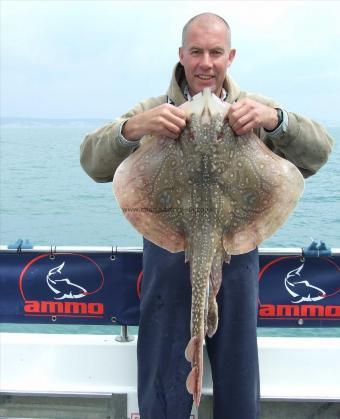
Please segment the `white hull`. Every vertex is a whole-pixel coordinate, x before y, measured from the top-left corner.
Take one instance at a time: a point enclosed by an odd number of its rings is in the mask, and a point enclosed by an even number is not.
[[[116,341],[115,336],[109,335],[87,335],[0,333],[1,346],[0,357],[0,389],[2,394],[11,395],[24,395],[109,397],[113,394],[128,394],[127,418],[131,418],[132,411],[136,414],[136,390],[137,376],[136,353],[136,341],[121,343]],[[260,364],[261,400],[290,401],[340,401],[340,338],[316,338],[258,337]],[[212,395],[212,383],[209,363],[206,355],[203,388],[203,394]]]

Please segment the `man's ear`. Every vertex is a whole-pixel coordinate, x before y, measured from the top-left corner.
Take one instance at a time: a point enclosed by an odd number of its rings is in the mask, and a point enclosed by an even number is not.
[[[232,63],[235,57],[236,53],[236,49],[230,49],[228,56],[227,63],[227,67],[229,67]]]
[[[184,54],[183,47],[179,47],[178,53],[179,55],[179,60],[182,65],[183,65],[183,58]]]

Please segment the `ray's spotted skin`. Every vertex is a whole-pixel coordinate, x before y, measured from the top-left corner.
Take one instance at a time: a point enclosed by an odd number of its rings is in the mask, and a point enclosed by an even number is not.
[[[172,252],[185,251],[185,258],[190,264],[192,291],[191,326],[191,338],[184,354],[193,367],[187,379],[187,389],[193,396],[196,406],[200,404],[203,368],[203,342],[206,335],[212,336],[218,328],[218,315],[216,299],[221,283],[223,262],[229,262],[231,255],[246,253],[251,251],[280,227],[294,208],[303,190],[304,182],[302,175],[294,165],[272,153],[253,133],[240,137],[233,133],[226,120],[229,105],[220,101],[208,88],[183,105],[188,118],[188,124],[176,141],[150,136],[144,137],[141,147],[119,165],[114,178],[114,193],[125,215],[135,228],[149,240]]]

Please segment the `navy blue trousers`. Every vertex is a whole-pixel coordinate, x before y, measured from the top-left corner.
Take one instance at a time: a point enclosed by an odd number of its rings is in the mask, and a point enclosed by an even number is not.
[[[186,391],[186,379],[191,369],[191,364],[185,360],[184,352],[190,337],[191,288],[189,273],[189,264],[184,264],[184,252],[172,254],[144,239],[143,274],[141,289],[140,322],[137,352],[138,356],[138,396],[141,419],[189,419],[192,406],[192,396]],[[257,318],[258,276],[258,252],[255,250],[243,255],[232,256],[230,264],[224,264],[222,285],[217,297],[219,312],[219,323],[217,333],[211,338],[206,338],[206,345],[211,365],[213,384],[213,403],[214,419],[259,419],[259,374],[256,330]]]

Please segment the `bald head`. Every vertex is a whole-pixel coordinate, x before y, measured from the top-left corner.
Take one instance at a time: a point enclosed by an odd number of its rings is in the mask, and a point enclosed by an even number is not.
[[[182,35],[182,46],[184,46],[186,42],[188,32],[191,26],[195,24],[208,28],[212,25],[217,23],[221,23],[225,26],[227,43],[228,48],[232,47],[231,46],[231,33],[230,28],[227,22],[223,18],[218,15],[211,13],[204,13],[197,15],[192,18],[187,22],[183,28]]]

